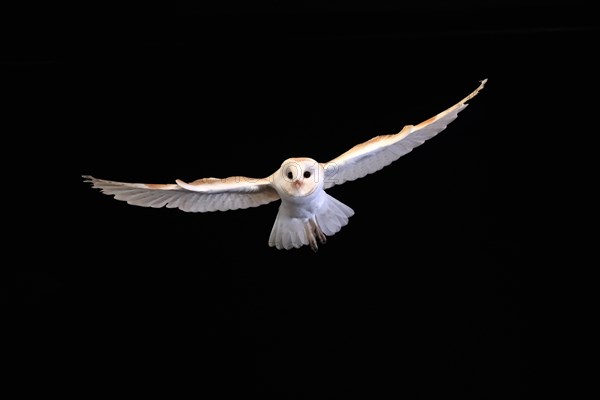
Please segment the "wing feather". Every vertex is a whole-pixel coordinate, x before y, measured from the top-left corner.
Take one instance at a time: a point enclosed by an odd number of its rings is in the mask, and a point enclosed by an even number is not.
[[[431,118],[417,125],[407,125],[397,134],[377,136],[363,143],[357,145],[334,159],[323,165],[325,172],[325,180],[324,185],[326,189],[345,182],[356,180],[381,169],[403,156],[444,130],[448,124],[456,119],[460,111],[467,107],[467,102],[475,96],[484,86],[488,79],[484,79],[480,83],[479,87],[462,100],[451,107]]]
[[[176,184],[149,184],[120,182],[100,179],[87,175],[82,176],[85,181],[91,183],[93,188],[100,189],[103,194],[113,195],[115,199],[125,201],[129,204],[146,207],[161,208],[177,208],[187,212],[200,212],[223,211],[256,207],[279,199],[278,195],[268,179],[259,179],[243,177],[232,177],[223,179],[211,178],[200,179],[190,183],[176,180]]]

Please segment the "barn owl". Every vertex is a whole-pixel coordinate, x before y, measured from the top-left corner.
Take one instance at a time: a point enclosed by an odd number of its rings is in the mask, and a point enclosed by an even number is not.
[[[298,248],[308,245],[316,252],[319,244],[324,244],[328,237],[340,231],[354,213],[353,209],[328,194],[326,190],[336,185],[355,180],[380,170],[445,129],[467,105],[467,101],[473,98],[484,86],[488,79],[483,79],[474,91],[453,106],[417,125],[407,125],[397,134],[377,136],[352,148],[328,162],[323,163],[308,157],[287,158],[274,173],[264,178],[253,178],[242,176],[234,176],[221,179],[215,178],[204,178],[188,183],[178,179],[172,184],[129,183],[99,179],[89,175],[83,175],[84,180],[104,193],[135,206],[176,208],[188,212],[206,212],[231,210],[255,207],[280,200],[280,204],[267,244],[278,249]]]

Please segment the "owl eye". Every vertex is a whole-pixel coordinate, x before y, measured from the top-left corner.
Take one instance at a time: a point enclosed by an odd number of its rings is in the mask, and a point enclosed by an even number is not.
[[[311,172],[309,171],[305,171],[303,175],[305,179],[306,178],[310,178],[311,174]]]
[[[292,179],[293,177],[293,175],[291,171],[288,171],[287,174],[288,179]]]

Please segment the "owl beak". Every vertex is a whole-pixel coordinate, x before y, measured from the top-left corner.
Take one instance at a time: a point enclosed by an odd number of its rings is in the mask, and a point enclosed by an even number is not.
[[[304,183],[300,180],[296,180],[295,182],[294,180],[294,186],[297,188],[295,189],[299,189],[302,185]]]

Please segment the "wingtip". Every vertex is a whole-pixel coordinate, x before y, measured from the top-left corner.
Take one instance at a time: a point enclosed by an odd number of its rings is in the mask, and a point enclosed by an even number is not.
[[[486,78],[482,80],[481,79],[479,87],[477,88],[460,102],[461,103],[465,105],[466,105],[467,101],[471,100],[474,97],[483,89],[488,79]]]
[[[477,89],[476,92],[478,92],[483,89],[488,80],[486,77],[485,79],[484,79],[480,81],[480,85]]]
[[[481,80],[480,79],[480,84],[478,88],[476,89],[474,93],[476,94],[477,93],[484,88],[484,87],[488,80],[486,77],[485,79]]]

